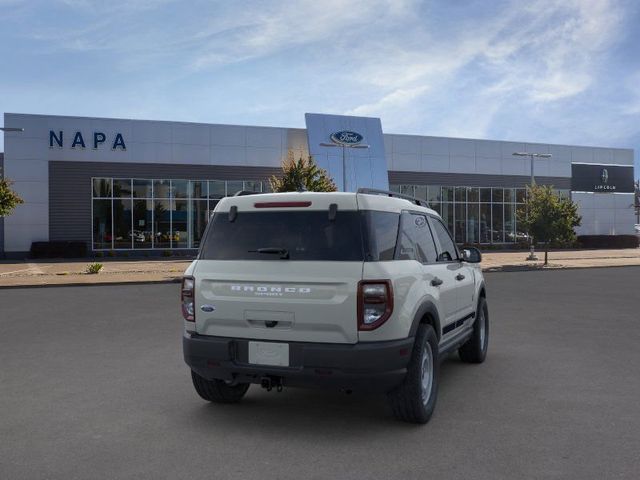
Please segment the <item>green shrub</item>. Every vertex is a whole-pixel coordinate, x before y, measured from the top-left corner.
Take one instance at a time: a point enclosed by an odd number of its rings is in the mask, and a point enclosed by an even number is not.
[[[17,205],[23,204],[24,202],[11,188],[12,182],[7,179],[0,178],[0,217],[4,217],[9,215]]]
[[[101,270],[103,268],[103,264],[99,263],[92,263],[87,266],[86,271],[87,274],[98,274]]]
[[[162,254],[164,257],[168,257],[172,256],[172,252],[169,250],[164,250],[162,253]]]

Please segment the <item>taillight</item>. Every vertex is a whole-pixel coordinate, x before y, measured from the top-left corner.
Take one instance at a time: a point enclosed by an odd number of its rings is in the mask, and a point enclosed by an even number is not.
[[[195,288],[195,281],[193,277],[183,277],[182,281],[181,292],[181,305],[183,317],[187,321],[195,322],[195,310],[194,306]]]
[[[388,280],[369,280],[359,282],[358,289],[358,330],[373,330],[379,327],[391,316],[393,309],[393,294],[391,282]]]

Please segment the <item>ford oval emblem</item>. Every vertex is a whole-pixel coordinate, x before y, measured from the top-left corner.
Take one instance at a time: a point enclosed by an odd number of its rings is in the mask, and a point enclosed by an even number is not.
[[[211,305],[203,305],[200,307],[202,311],[207,312],[213,312],[215,309],[215,307]]]
[[[417,227],[420,228],[424,227],[425,226],[427,222],[425,217],[421,215],[417,215],[415,218],[414,222]]]
[[[341,131],[335,132],[330,135],[330,139],[335,143],[341,145],[356,145],[362,142],[364,136],[356,132],[345,130]]]

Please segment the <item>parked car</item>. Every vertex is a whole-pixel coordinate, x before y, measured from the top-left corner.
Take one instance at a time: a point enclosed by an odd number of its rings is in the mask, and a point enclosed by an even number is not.
[[[517,231],[519,232],[508,232],[507,235],[507,239],[512,242],[528,242],[529,240],[529,236],[527,233],[521,232]]]
[[[485,283],[479,265],[481,254],[475,247],[459,251],[439,215],[420,200],[386,192],[362,190],[357,193],[283,193],[227,197],[219,202],[206,230],[198,256],[185,272],[181,293],[184,324],[183,350],[196,392],[204,399],[216,403],[239,402],[253,383],[270,390],[291,386],[386,392],[396,418],[422,424],[430,419],[436,404],[440,374],[439,362],[455,350],[465,363],[482,363],[487,355],[489,322]]]
[[[129,231],[128,236],[129,238],[133,238],[134,242],[145,242],[146,240],[144,233],[140,231],[134,230],[133,231]]]

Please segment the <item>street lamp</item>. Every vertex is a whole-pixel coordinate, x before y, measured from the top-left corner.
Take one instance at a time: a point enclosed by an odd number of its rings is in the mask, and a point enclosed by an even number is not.
[[[343,185],[343,191],[346,191],[346,148],[350,148],[363,149],[370,148],[370,145],[361,144],[329,143],[320,143],[320,146],[331,147],[342,147],[342,163]]]
[[[551,158],[553,154],[538,153],[516,152],[512,153],[513,156],[525,156],[530,157],[530,176],[531,186],[534,186],[535,182],[534,175],[534,157],[539,158]]]
[[[513,156],[528,157],[530,158],[530,184],[532,188],[535,184],[534,171],[534,158],[551,158],[553,154],[541,153],[517,152],[512,153]],[[538,259],[535,254],[533,242],[531,235],[529,235],[530,247],[530,254],[526,260],[531,261],[539,260]]]

